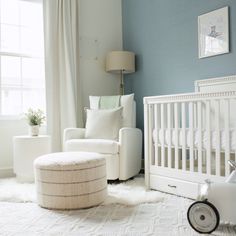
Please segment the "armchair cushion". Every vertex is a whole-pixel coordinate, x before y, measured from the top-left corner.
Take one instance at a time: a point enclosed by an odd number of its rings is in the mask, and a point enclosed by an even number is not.
[[[85,138],[88,139],[107,139],[118,140],[119,130],[121,126],[122,112],[123,107],[120,107],[116,109],[96,110],[87,110],[87,118],[86,125]]]
[[[135,119],[136,118],[134,112],[133,114],[134,98],[134,94],[128,94],[130,95],[126,95],[120,96],[120,106],[124,107],[123,108],[122,115],[122,127],[135,127],[134,121]],[[90,106],[91,109],[101,109],[101,100],[101,96],[89,96]],[[117,96],[108,96],[112,99],[116,99]],[[107,96],[102,96],[102,97],[106,97]]]
[[[117,154],[119,151],[119,143],[113,140],[97,139],[71,139],[66,142],[66,151],[79,151],[77,150],[84,152],[94,152],[106,154]]]

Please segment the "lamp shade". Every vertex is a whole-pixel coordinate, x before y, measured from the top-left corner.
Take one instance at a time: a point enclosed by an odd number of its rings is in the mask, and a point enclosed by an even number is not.
[[[116,73],[120,73],[121,71],[125,74],[127,73],[131,73],[135,72],[135,55],[133,52],[125,51],[112,51],[108,53],[106,59],[106,71],[109,72]]]

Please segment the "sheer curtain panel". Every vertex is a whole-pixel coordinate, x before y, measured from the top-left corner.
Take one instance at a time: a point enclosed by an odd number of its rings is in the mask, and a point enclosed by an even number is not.
[[[44,16],[45,53],[45,65],[47,109],[47,118],[48,132],[52,137],[52,151],[60,151],[62,147],[62,137],[64,128],[71,127],[82,127],[82,110],[79,83],[79,53],[78,49],[79,39],[79,0],[44,0],[43,4]]]

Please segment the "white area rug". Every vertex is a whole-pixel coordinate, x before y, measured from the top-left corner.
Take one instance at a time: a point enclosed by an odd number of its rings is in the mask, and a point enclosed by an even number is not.
[[[188,224],[186,217],[186,210],[191,202],[190,200],[174,196],[168,195],[163,202],[156,203],[142,204],[134,206],[127,206],[116,204],[102,206],[86,209],[70,211],[54,211],[41,208],[36,203],[16,203],[0,202],[0,235],[3,236],[195,236],[199,234],[192,230]],[[236,236],[236,228],[220,226],[212,235],[221,236]]]
[[[0,201],[13,202],[19,203],[22,202],[36,202],[36,193],[35,184],[27,183],[18,183],[15,178],[12,178],[8,179],[0,179]]]
[[[84,236],[195,236],[199,234],[192,230],[188,224],[186,216],[187,209],[192,202],[191,200],[171,195],[160,193],[155,191],[153,196],[145,194],[144,181],[142,177],[138,179],[114,186],[109,185],[110,203],[87,209],[68,211],[56,211],[40,208],[37,204],[33,203],[0,202],[0,236]],[[20,187],[12,180],[7,180],[12,187],[16,186],[15,190],[8,191],[8,197],[7,201],[35,201],[31,194],[34,189],[34,185],[25,185]],[[236,235],[236,227],[231,227],[221,226],[211,235],[220,236],[230,236]],[[109,204],[121,201],[117,199],[119,195],[126,202],[127,198],[134,197],[133,201],[129,202],[134,205],[127,206],[119,204]],[[160,202],[146,203],[135,205],[134,204],[140,203],[144,196],[150,201],[154,201],[154,196],[158,198],[155,200]],[[7,189],[6,185],[6,181],[0,181],[0,195]],[[134,195],[139,191],[142,193],[136,199]],[[165,198],[161,201],[159,201],[161,196]],[[129,193],[129,197],[124,196]],[[18,192],[21,197],[17,196]],[[24,189],[27,192],[23,193]],[[122,190],[120,193],[119,188]],[[5,191],[5,197],[7,196]]]
[[[108,184],[108,195],[103,205],[116,204],[131,205],[135,205],[143,203],[147,203],[158,202],[163,200],[163,194],[156,191],[146,191],[144,184],[144,180],[143,176],[139,176],[132,180],[118,184]],[[13,178],[9,179],[0,179],[0,201],[20,203],[22,202],[26,203],[27,202],[36,202],[36,193],[35,184],[25,183],[19,183]]]

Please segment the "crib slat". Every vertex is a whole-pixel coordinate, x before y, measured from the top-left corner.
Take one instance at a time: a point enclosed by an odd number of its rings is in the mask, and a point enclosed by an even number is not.
[[[154,114],[155,132],[154,136],[155,134],[155,165],[158,165],[159,155],[158,157],[159,153],[159,146],[158,148],[159,140],[158,134],[159,130],[159,128],[158,121],[159,123],[158,117],[159,119],[158,112],[158,104],[155,104],[154,107]]]
[[[148,108],[148,114],[149,112],[148,116],[149,122],[148,120],[149,128],[148,127],[149,131],[148,133],[149,135],[149,150],[151,158],[149,159],[151,160],[150,163],[151,165],[155,165],[154,164],[155,159],[154,161],[153,148],[153,140],[152,136],[153,128],[153,105],[149,105]]]
[[[166,104],[161,104],[161,131],[160,129],[161,133],[161,142],[162,140],[161,145],[161,166],[164,167],[165,165],[165,127],[164,123],[165,125],[165,121],[164,106]]]
[[[152,138],[150,141],[150,135],[149,135],[150,130],[149,125],[149,105],[145,104],[144,105],[144,137],[144,141],[145,149],[144,147],[145,155],[145,184],[148,189],[150,186],[149,170],[150,162],[150,152],[149,145],[151,141],[152,143]]]
[[[236,161],[236,148],[234,151],[234,161]],[[230,100],[233,102],[233,106],[235,106],[236,102],[236,99],[232,99],[234,100]],[[234,132],[236,129],[236,122],[234,122],[233,126]],[[233,138],[236,136],[232,137],[234,136],[231,137]],[[232,134],[233,136],[233,133]]]
[[[194,121],[194,113],[193,115],[194,110],[193,106],[193,102],[190,102],[189,105],[189,124],[190,140],[190,171],[194,172],[194,162],[193,164],[194,158],[194,135],[193,131]]]
[[[182,169],[185,170],[186,170],[186,104],[184,103],[182,103],[181,106],[182,107],[181,110],[182,127]]]
[[[206,101],[206,139],[207,137],[206,144],[206,159],[207,157],[206,164],[207,166],[206,171],[209,176],[211,173],[211,132],[210,121],[211,123],[210,118],[210,101],[208,101],[210,100]]]
[[[195,102],[194,105],[194,113],[193,111],[194,117],[193,116],[194,121],[194,130],[196,133],[197,129],[197,102]],[[196,160],[197,160],[197,148],[195,147],[195,143],[194,144],[194,161]],[[195,134],[194,138],[194,142],[198,141],[196,140],[195,139],[196,139],[196,135]],[[194,163],[194,172],[195,170],[195,165],[196,165],[196,169],[197,168],[197,164]]]
[[[224,114],[225,132],[225,174],[227,177],[230,173],[230,167],[228,163],[228,161],[230,158],[230,136],[229,132],[230,118],[230,103],[229,99],[225,99],[224,102],[225,111]]]
[[[234,133],[236,129],[236,122],[233,122],[233,126],[232,129],[233,127],[232,139],[236,138],[235,137],[235,135],[233,138]],[[232,102],[232,106],[235,107],[236,105],[236,99],[232,99],[231,102]],[[232,160],[236,161],[236,148],[235,148],[233,156],[235,158]],[[230,148],[233,149],[233,147]],[[232,149],[231,151],[233,151]]]
[[[215,111],[216,128],[216,157],[215,155],[216,161],[215,159],[216,167],[216,175],[219,176],[220,176],[220,151],[221,147],[220,138],[220,101],[218,100],[214,101],[216,102]]]
[[[174,113],[175,129],[175,168],[178,169],[179,169],[179,147],[178,149],[179,143],[179,134],[178,136],[179,130],[179,105],[180,104],[176,103],[174,105]]]
[[[171,139],[172,141],[171,125],[172,121],[171,114],[171,105],[169,102],[167,105],[167,124],[168,140],[168,167],[171,168],[171,161],[172,157],[171,148],[172,144]]]
[[[197,112],[198,116],[197,121],[198,119],[198,125],[197,123],[198,127],[198,172],[201,173],[202,173],[202,103],[201,101],[197,103]]]

